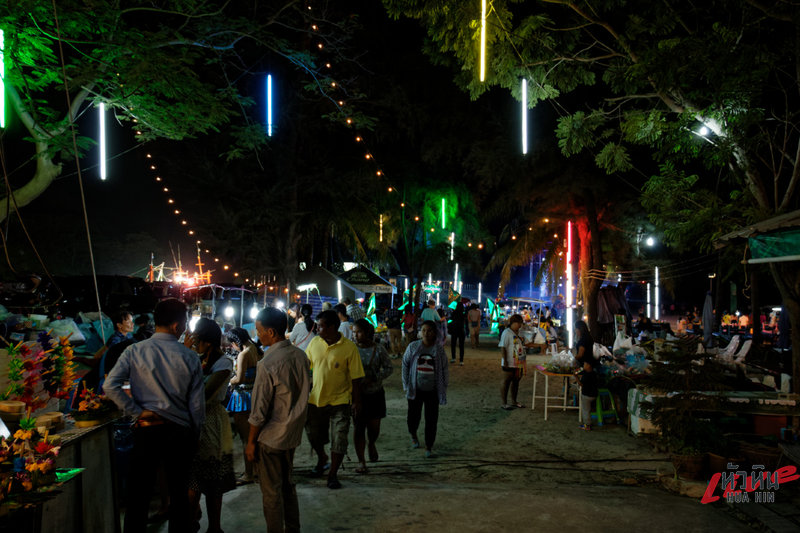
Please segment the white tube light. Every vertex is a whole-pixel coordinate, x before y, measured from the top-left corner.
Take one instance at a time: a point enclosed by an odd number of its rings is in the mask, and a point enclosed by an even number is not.
[[[478,287],[478,297],[477,299],[479,305],[481,303],[482,289],[482,282],[479,282]]]
[[[646,306],[646,315],[649,319],[651,316],[651,284],[648,282],[646,285],[647,289]]]
[[[528,149],[528,139],[527,110],[528,105],[527,104],[527,81],[524,77],[522,80],[521,95],[521,105],[522,129],[521,133],[522,143],[522,153],[527,155]]]
[[[103,102],[101,102],[98,107],[99,121],[99,137],[100,153],[99,158],[100,176],[101,180],[105,180],[107,176],[106,161],[106,139],[105,116],[105,106]]]
[[[656,321],[658,321],[660,317],[660,303],[659,274],[659,270],[657,266],[655,268],[655,303],[654,316]]]

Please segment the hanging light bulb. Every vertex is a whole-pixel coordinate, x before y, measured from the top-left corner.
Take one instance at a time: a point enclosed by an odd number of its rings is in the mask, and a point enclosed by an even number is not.
[[[233,307],[229,302],[228,304],[224,310],[224,316],[229,319],[233,317],[235,312]]]
[[[259,312],[259,311],[258,307],[254,304],[250,311],[250,318],[254,320],[255,320]]]

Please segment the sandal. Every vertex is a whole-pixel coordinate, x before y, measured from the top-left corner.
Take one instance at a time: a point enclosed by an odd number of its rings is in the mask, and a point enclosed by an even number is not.
[[[359,466],[354,469],[354,471],[355,473],[360,474],[367,474],[368,472],[368,468],[365,466]]]
[[[336,479],[335,478],[327,481],[327,488],[334,490],[342,488],[342,484]]]
[[[518,402],[517,402],[513,404],[513,406],[520,409],[525,407],[524,405]]]
[[[330,463],[327,463],[323,465],[316,465],[311,469],[310,473],[311,477],[322,477],[324,474],[324,472],[330,469]]]
[[[502,406],[501,404],[501,409],[505,410],[509,410],[509,411],[514,409],[516,408],[512,405],[508,404],[503,404]]]
[[[591,431],[591,425],[587,424],[581,424],[580,423],[579,428],[585,431]]]

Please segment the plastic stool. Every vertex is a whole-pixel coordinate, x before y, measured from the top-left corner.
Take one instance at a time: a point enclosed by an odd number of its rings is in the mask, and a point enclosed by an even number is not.
[[[599,388],[596,400],[596,407],[594,411],[591,415],[592,420],[596,420],[598,426],[602,426],[606,418],[612,417],[617,421],[619,420],[615,407],[613,397],[608,389],[603,388]]]

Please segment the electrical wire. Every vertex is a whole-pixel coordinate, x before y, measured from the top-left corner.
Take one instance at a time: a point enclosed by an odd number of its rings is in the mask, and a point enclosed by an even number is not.
[[[67,79],[63,47],[57,10],[56,1],[52,0],[54,19],[59,47],[59,52],[62,71],[62,76],[68,113],[69,123],[73,146],[73,154],[75,159],[77,170],[77,174],[85,225],[93,281],[95,290],[98,312],[102,318],[102,308],[101,304],[94,257],[86,203],[77,145],[77,135],[75,130],[74,119],[71,113],[71,106],[69,90]],[[100,320],[101,338],[105,338],[103,320]]]

